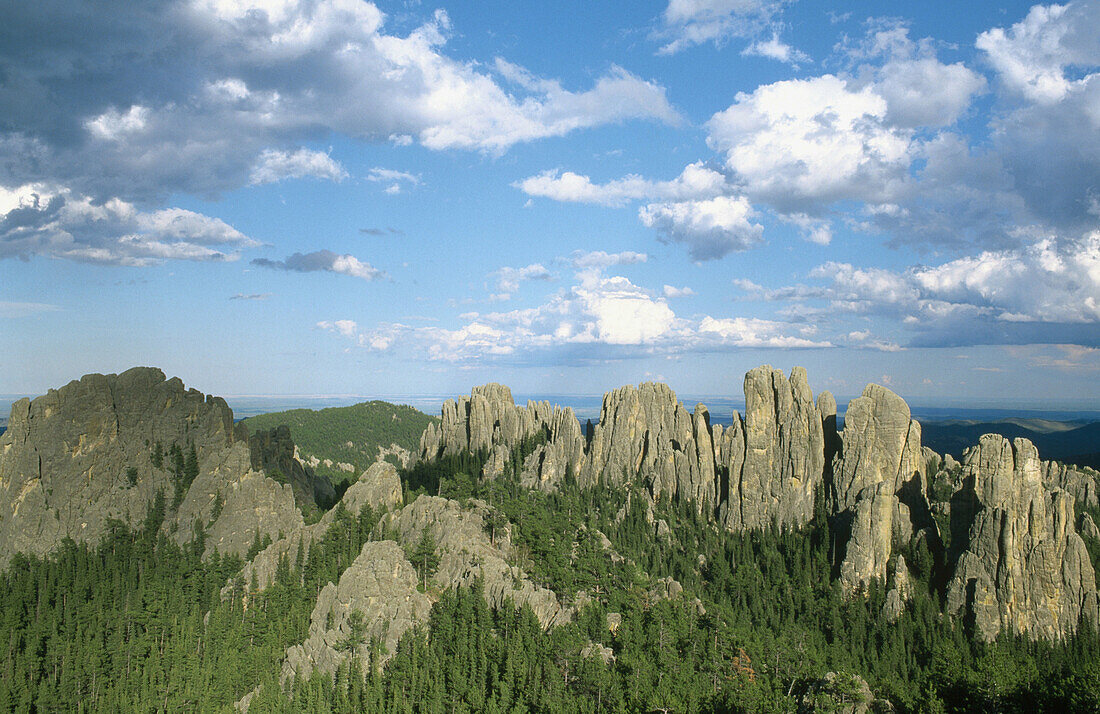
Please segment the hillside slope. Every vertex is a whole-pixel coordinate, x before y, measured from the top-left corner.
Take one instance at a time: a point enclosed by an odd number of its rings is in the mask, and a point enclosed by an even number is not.
[[[265,431],[284,425],[289,427],[292,438],[299,449],[300,458],[335,484],[351,480],[381,457],[398,466],[403,466],[408,455],[415,454],[421,435],[429,423],[439,421],[411,407],[376,400],[345,407],[335,407],[318,410],[300,409],[262,414],[241,421],[250,432]]]

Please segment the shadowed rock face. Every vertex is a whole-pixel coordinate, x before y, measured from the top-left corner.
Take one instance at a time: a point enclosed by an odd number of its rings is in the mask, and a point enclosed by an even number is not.
[[[1043,467],[1033,444],[1024,438],[1010,442],[1000,435],[988,434],[963,455],[963,490],[968,491],[977,505],[965,545],[948,587],[947,611],[967,615],[983,638],[992,640],[1001,629],[1057,640],[1074,631],[1081,616],[1097,623],[1097,598],[1095,574],[1082,538],[1074,530],[1074,498],[1060,488],[1048,489],[1042,482]]]
[[[244,553],[258,532],[273,536],[302,522],[291,491],[252,467],[249,447],[242,435],[235,433],[232,412],[222,399],[186,389],[178,378],[167,379],[159,369],[135,368],[118,375],[89,375],[33,400],[21,400],[13,405],[8,429],[0,438],[0,564],[6,564],[15,552],[46,555],[68,537],[80,542],[97,543],[112,518],[134,525],[142,522],[158,493],[164,493],[170,508],[164,530],[181,543],[192,538],[197,527],[207,527],[207,550]],[[173,508],[178,479],[169,471],[172,444],[187,452],[194,448],[197,473],[181,494],[178,508]],[[154,456],[159,443],[163,461]]]
[[[335,490],[327,478],[318,476],[298,458],[289,427],[282,425],[268,431],[255,433],[249,437],[250,459],[251,467],[257,471],[263,471],[273,478],[291,486],[297,504],[304,511],[312,510],[317,504],[330,505],[335,499]]]
[[[841,547],[840,577],[845,590],[852,592],[865,588],[873,578],[885,581],[890,556],[908,543],[915,530],[932,525],[927,497],[926,458],[920,443],[920,424],[911,419],[909,407],[898,395],[882,386],[867,385],[862,395],[849,404],[832,469],[833,475],[830,493],[831,508]]]

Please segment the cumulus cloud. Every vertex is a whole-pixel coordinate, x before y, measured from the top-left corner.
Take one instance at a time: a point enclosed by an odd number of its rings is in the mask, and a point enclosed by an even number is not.
[[[326,153],[303,148],[293,152],[267,149],[261,152],[251,172],[250,184],[272,183],[287,179],[310,177],[340,182],[348,176],[343,167]]]
[[[338,254],[327,249],[304,254],[297,252],[282,260],[274,260],[263,258],[252,259],[251,263],[259,267],[296,272],[329,272],[346,275],[370,281],[386,278],[386,273],[349,254]]]
[[[805,64],[811,62],[811,58],[803,52],[781,41],[777,34],[773,34],[769,40],[758,40],[749,45],[740,53],[744,56],[758,56],[767,58],[791,65],[797,68],[799,64]]]
[[[769,290],[746,280],[735,281],[752,298],[791,304],[788,314],[812,315],[822,321],[837,320],[844,315],[858,315],[870,318],[885,317],[911,333],[910,344],[928,346],[986,344],[1066,343],[1095,346],[1100,338],[1100,231],[1094,231],[1074,239],[1032,232],[1023,247],[986,251],[932,265],[916,265],[904,270],[853,266],[849,263],[828,262],[814,269],[808,276],[822,284],[798,285]],[[859,330],[848,333],[848,340],[872,345],[876,342]],[[807,303],[822,302],[826,308],[808,308]]]
[[[553,277],[549,270],[539,263],[535,263],[519,268],[505,266],[490,274],[496,280],[497,298],[502,300],[510,298],[519,288],[521,282],[534,280],[547,281]]]
[[[465,149],[499,154],[515,144],[566,134],[583,128],[635,119],[679,123],[662,86],[612,66],[588,88],[568,89],[555,80],[537,78],[517,84],[512,73],[447,56],[445,49],[451,21],[442,10],[406,35],[388,29],[385,16],[373,3],[356,0],[227,3],[206,1],[133,5],[108,0],[91,13],[74,4],[59,3],[13,8],[6,14],[0,56],[5,78],[0,95],[5,120],[0,135],[0,184],[11,186],[44,181],[102,201],[115,195],[129,201],[159,202],[176,193],[211,196],[246,185],[297,176],[336,178],[343,169],[300,145],[334,134],[367,141],[418,142],[431,149]]]
[[[42,255],[90,263],[135,266],[147,266],[174,259],[201,261],[237,260],[241,249],[260,245],[219,219],[179,208],[144,211],[116,197],[100,203],[87,196],[76,195],[68,189],[29,184],[13,189],[0,188],[0,258]]]
[[[1084,80],[1067,77],[1067,69],[1071,67],[1095,67],[1100,64],[1100,45],[1097,41],[1096,29],[1100,24],[1100,6],[1092,2],[1072,2],[1065,5],[1034,5],[1027,16],[1008,30],[994,28],[979,35],[975,45],[984,52],[1006,87],[1033,102],[1050,104],[1058,102],[1077,89]]]
[[[656,37],[670,40],[658,50],[662,54],[672,54],[692,46],[712,42],[719,44],[731,38],[753,36],[766,27],[782,8],[783,2],[774,0],[670,0],[662,15],[663,28],[655,34]]]
[[[321,321],[316,323],[316,327],[321,329],[338,333],[346,337],[350,337],[355,336],[358,330],[358,326],[356,322],[351,320],[343,319],[332,321]]]
[[[589,177],[571,172],[548,171],[512,184],[530,196],[544,197],[563,202],[587,203],[608,206],[621,206],[630,201],[660,199],[669,200],[702,199],[715,197],[729,190],[725,176],[719,172],[707,167],[703,162],[696,162],[687,166],[678,177],[669,181],[651,181],[634,174],[602,184],[594,184]]]
[[[414,326],[401,323],[385,323],[368,330],[352,326],[342,333],[362,346],[375,351],[398,350],[405,354],[452,362],[465,362],[499,359],[530,361],[554,351],[568,353],[572,359],[627,358],[658,354],[669,355],[740,348],[821,348],[833,346],[829,341],[812,339],[812,328],[786,322],[743,317],[719,318],[704,316],[685,318],[677,316],[668,303],[668,298],[695,294],[689,289],[665,285],[660,296],[622,276],[607,276],[603,272],[618,257],[605,254],[579,254],[577,270],[574,284],[533,307],[497,312],[471,312],[460,315],[458,327]]]
[[[663,295],[667,298],[673,298],[688,297],[696,295],[696,291],[689,287],[677,287],[665,284],[663,287]]]
[[[739,93],[734,104],[713,116],[707,124],[709,146],[724,155],[727,168],[734,174],[752,200],[766,201],[784,213],[817,212],[830,203],[844,199],[887,202],[905,177],[911,160],[909,134],[886,124],[887,102],[869,86],[854,90],[846,79],[829,74],[810,79],[782,81],[759,87],[750,94]]]
[[[639,211],[639,216],[643,224],[658,231],[666,241],[685,243],[692,258],[697,261],[716,259],[735,251],[747,250],[762,241],[763,226],[753,222],[756,214],[751,205],[744,197],[719,196],[710,200],[652,204],[642,207]]]

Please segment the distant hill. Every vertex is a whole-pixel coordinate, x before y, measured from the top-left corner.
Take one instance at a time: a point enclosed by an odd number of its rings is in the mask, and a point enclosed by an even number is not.
[[[923,444],[941,454],[948,453],[958,459],[966,448],[975,445],[983,434],[996,433],[1011,439],[1020,437],[1028,439],[1035,444],[1043,458],[1092,467],[1100,467],[1100,423],[1059,422],[1041,419],[1007,419],[1002,421],[984,422],[965,420],[925,421],[921,423]]]
[[[282,425],[288,426],[302,458],[319,474],[327,476],[336,484],[359,474],[377,460],[380,448],[386,450],[395,446],[415,455],[421,435],[429,423],[439,420],[410,407],[376,400],[345,407],[335,407],[318,410],[300,409],[256,415],[243,420],[250,432],[266,430]],[[400,466],[400,457],[390,453],[386,459]]]

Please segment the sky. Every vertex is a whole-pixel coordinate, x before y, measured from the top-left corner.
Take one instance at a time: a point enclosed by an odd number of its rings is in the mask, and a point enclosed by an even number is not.
[[[835,4],[802,0],[674,0],[630,3],[368,2],[357,0],[154,0],[146,3],[47,1],[5,4],[0,16],[0,394],[37,394],[86,374],[152,364],[206,392],[226,395],[465,394],[475,384],[498,380],[525,394],[599,394],[623,384],[665,380],[681,395],[741,395],[743,373],[760,364],[807,367],[812,388],[850,398],[875,381],[918,403],[1096,409],[1100,391],[1100,1],[1047,5],[940,2]]]

